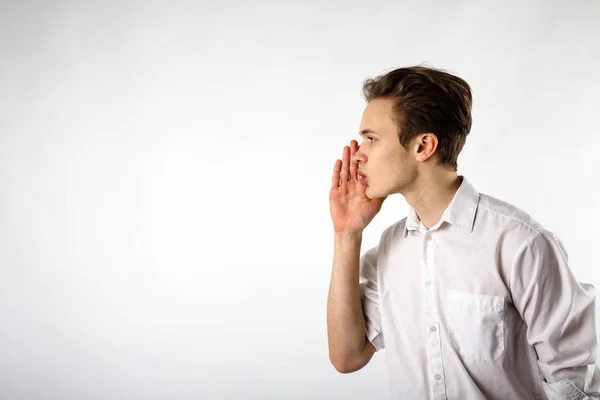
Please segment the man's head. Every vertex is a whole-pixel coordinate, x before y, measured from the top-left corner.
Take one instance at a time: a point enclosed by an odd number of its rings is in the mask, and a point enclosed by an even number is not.
[[[457,169],[457,158],[464,145],[471,128],[471,111],[472,97],[470,87],[463,79],[440,70],[421,66],[396,69],[373,79],[367,79],[363,85],[363,92],[367,105],[363,113],[360,130],[363,138],[359,151],[355,155],[354,160],[359,163],[359,172],[363,172],[367,177],[367,195],[371,198],[381,198],[394,193],[402,193],[411,187],[419,175],[441,172],[455,173]]]

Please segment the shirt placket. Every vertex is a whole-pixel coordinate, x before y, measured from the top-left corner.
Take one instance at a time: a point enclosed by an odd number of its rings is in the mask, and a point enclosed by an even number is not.
[[[435,282],[433,277],[434,259],[433,255],[435,244],[435,239],[432,231],[426,231],[424,237],[423,249],[424,269],[424,293],[426,316],[427,323],[425,335],[427,335],[427,348],[429,359],[429,366],[431,377],[431,390],[433,395],[433,399],[438,400],[447,399],[446,395],[445,378],[443,372],[439,319],[439,314],[435,304]]]

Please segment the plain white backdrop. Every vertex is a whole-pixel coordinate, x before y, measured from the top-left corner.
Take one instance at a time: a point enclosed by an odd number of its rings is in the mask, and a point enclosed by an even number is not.
[[[0,398],[9,400],[74,399],[386,399],[388,380],[383,350],[360,372],[342,376],[329,364],[326,331],[326,302],[333,255],[333,236],[328,200],[333,165],[351,139],[357,139],[363,103],[361,81],[400,66],[424,63],[454,72],[471,83],[474,98],[473,127],[458,166],[478,190],[522,207],[563,240],[577,279],[600,287],[600,119],[600,2],[596,1],[273,1],[124,2],[0,1]],[[406,216],[408,205],[400,195],[390,197],[365,233],[362,252],[376,244],[383,229]]]

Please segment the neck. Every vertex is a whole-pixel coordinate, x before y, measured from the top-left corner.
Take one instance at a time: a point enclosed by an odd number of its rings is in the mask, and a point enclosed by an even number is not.
[[[405,199],[415,210],[419,218],[423,224],[428,229],[438,223],[449,204],[455,195],[462,182],[462,178],[458,176],[457,172],[444,170],[436,172],[432,171],[428,173],[422,174],[417,178],[411,190],[404,194]]]

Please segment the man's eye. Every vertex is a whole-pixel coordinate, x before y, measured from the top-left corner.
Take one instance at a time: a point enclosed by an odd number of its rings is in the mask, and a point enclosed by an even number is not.
[[[373,139],[374,141],[374,138],[372,137],[367,137],[367,139]],[[371,143],[372,143],[372,142],[371,141]]]

